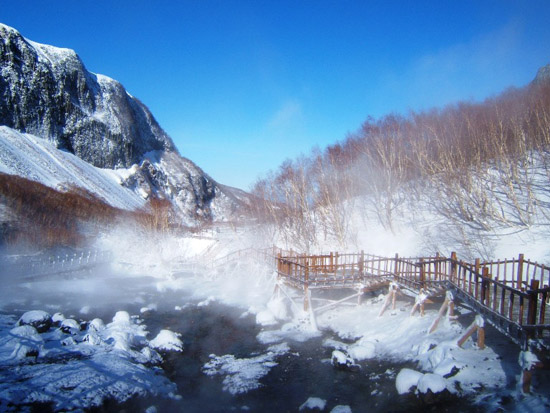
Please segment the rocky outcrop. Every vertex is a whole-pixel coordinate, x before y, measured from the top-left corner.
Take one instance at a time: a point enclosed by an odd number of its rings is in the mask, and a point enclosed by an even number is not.
[[[16,30],[0,23],[0,124],[19,132],[37,136],[53,143],[58,149],[70,152],[82,160],[96,167],[113,169],[126,167],[130,172],[120,183],[145,199],[153,196],[171,200],[188,224],[197,219],[202,220],[230,219],[242,203],[239,196],[233,196],[231,188],[219,185],[192,162],[180,156],[172,140],[162,129],[144,104],[128,93],[120,83],[105,76],[89,72],[75,51],[36,43],[25,38]]]
[[[535,78],[533,81],[533,84],[550,84],[550,64],[539,68],[539,69]]]
[[[145,153],[155,150],[176,151],[174,144],[158,124],[150,112],[140,101],[128,94],[121,84],[110,78],[88,72],[80,59],[74,51],[36,43],[26,40],[15,30],[0,24],[0,124],[54,141],[57,147],[68,151],[95,166],[104,168],[127,167],[140,161]]]

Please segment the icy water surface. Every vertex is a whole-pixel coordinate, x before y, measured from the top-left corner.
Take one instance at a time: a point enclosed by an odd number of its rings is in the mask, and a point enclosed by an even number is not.
[[[277,350],[258,341],[257,336],[263,329],[255,323],[255,317],[246,313],[245,309],[226,306],[215,301],[200,304],[201,299],[181,291],[158,291],[156,278],[148,277],[112,277],[106,274],[92,280],[84,276],[66,279],[49,280],[13,286],[11,293],[3,296],[3,312],[18,315],[30,309],[43,309],[52,313],[58,311],[88,320],[99,317],[109,323],[116,311],[123,310],[140,316],[147,328],[151,340],[163,328],[179,333],[184,345],[183,352],[164,352],[162,367],[165,374],[178,387],[177,398],[137,397],[123,403],[109,401],[91,411],[143,411],[154,405],[159,412],[225,412],[230,411],[295,412],[310,396],[326,400],[326,412],[338,405],[347,405],[355,412],[468,411],[472,408],[468,400],[454,398],[443,403],[427,404],[413,396],[399,396],[395,388],[395,376],[403,367],[416,368],[414,364],[373,359],[360,363],[360,368],[352,370],[338,370],[329,362],[333,348],[322,346],[327,338],[338,339],[329,332],[303,342],[287,340],[276,345]],[[240,391],[233,391],[241,384],[227,383],[229,372],[207,375],[204,367],[213,360],[214,355],[227,360],[241,360],[234,368],[241,369],[246,380],[248,369],[266,367],[256,378],[257,385]],[[49,406],[34,406],[41,411]],[[151,311],[141,311],[149,306]]]

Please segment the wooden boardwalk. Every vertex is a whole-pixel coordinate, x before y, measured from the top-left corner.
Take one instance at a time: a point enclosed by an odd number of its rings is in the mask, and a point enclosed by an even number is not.
[[[550,280],[550,267],[525,259],[522,253],[517,259],[470,263],[457,259],[455,252],[449,257],[438,256],[430,257],[401,258],[397,255],[389,258],[369,255],[362,252],[354,254],[343,254],[335,253],[316,255],[304,255],[279,250],[276,256],[277,272],[280,281],[297,289],[303,291],[305,310],[310,304],[311,291],[317,289],[340,289],[347,288],[356,290],[359,297],[364,292],[378,289],[395,281],[402,287],[418,293],[422,289],[432,296],[450,289],[457,297],[486,318],[496,327],[525,349],[530,338],[549,340],[550,336]]]

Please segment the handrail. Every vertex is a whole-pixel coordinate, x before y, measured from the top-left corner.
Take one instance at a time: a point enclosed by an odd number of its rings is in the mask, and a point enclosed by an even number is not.
[[[550,329],[545,322],[547,308],[550,309],[550,280],[550,268],[542,264],[534,263],[520,255],[518,259],[483,262],[477,260],[473,263],[457,260],[455,252],[449,257],[441,256],[404,258],[397,255],[393,257],[374,256],[362,252],[350,254],[333,253],[318,255],[309,255],[276,256],[278,266],[277,271],[280,277],[292,279],[294,285],[300,285],[306,290],[310,287],[323,288],[331,286],[354,285],[358,288],[371,280],[378,278],[392,278],[416,289],[448,283],[474,301],[479,307],[520,328],[524,326],[536,326],[537,331]],[[491,268],[497,272],[495,278],[491,272]],[[541,289],[538,284],[544,284],[548,281]]]

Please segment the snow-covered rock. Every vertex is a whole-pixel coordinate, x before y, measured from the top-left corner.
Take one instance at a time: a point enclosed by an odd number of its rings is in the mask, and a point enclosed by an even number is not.
[[[80,325],[76,320],[72,319],[66,319],[62,321],[60,326],[60,330],[67,334],[75,335],[79,333],[80,331]]]
[[[331,357],[331,361],[334,366],[340,369],[353,369],[358,368],[353,359],[342,351],[338,350],[334,350]]]
[[[43,339],[36,329],[36,328],[30,325],[21,325],[10,330],[9,336],[5,343],[2,343],[4,347],[11,351],[10,359],[11,358],[16,360],[31,356],[38,356],[43,346]]]
[[[398,374],[396,378],[396,388],[399,394],[404,394],[409,392],[413,387],[417,387],[419,380],[423,377],[423,373],[418,372],[407,368],[403,368]]]
[[[105,327],[104,321],[99,318],[96,318],[89,322],[88,327],[88,331],[100,331],[104,329]]]
[[[326,404],[326,400],[316,397],[309,397],[299,408],[300,411],[307,410],[316,410],[323,411],[325,408]]]
[[[183,343],[180,339],[181,334],[173,332],[166,329],[162,329],[159,333],[154,339],[149,342],[150,346],[158,350],[177,351],[182,351],[183,347]]]
[[[50,314],[44,311],[40,310],[32,310],[24,313],[18,321],[17,324],[19,326],[29,325],[33,327],[40,333],[47,331],[51,327],[52,323],[52,318]]]
[[[441,376],[437,374],[431,373],[427,373],[423,375],[418,381],[417,388],[418,392],[422,393],[426,393],[430,391],[435,394],[443,391],[447,389],[447,381]]]
[[[61,323],[65,318],[65,317],[62,313],[58,312],[52,315],[52,324],[55,326],[59,327]]]
[[[147,333],[144,326],[135,323],[130,316],[128,312],[124,311],[118,311],[113,318],[113,321],[106,326],[101,332],[101,336],[103,340],[114,344],[114,348],[128,352],[130,352],[134,347],[141,346],[147,343],[146,337]]]
[[[352,413],[351,407],[347,405],[336,405],[331,411],[331,413]]]

